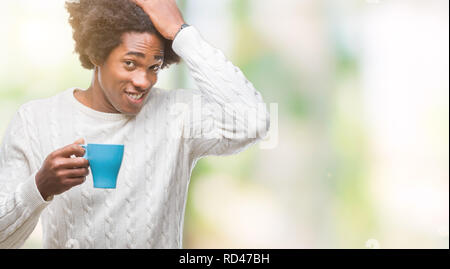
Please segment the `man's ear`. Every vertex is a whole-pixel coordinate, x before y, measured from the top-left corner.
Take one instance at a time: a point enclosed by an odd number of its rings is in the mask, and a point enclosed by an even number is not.
[[[88,56],[90,61],[92,61],[90,62],[96,66],[100,66],[101,65],[99,60],[92,56]]]

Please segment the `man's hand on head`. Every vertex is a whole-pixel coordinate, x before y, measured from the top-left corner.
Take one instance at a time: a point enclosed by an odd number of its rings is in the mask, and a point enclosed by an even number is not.
[[[139,6],[147,13],[158,32],[166,39],[173,40],[175,36],[181,27],[185,22],[175,0],[131,0]]]

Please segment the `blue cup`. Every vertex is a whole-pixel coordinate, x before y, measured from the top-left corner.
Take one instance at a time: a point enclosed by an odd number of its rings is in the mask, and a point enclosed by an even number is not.
[[[92,173],[94,188],[99,188],[112,189],[116,188],[117,178],[122,163],[124,150],[124,145],[100,144],[89,144],[85,145],[80,145],[87,151],[83,157],[89,161],[90,168]]]

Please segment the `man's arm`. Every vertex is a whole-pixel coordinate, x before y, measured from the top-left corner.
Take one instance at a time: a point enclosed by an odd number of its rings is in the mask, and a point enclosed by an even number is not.
[[[188,140],[196,158],[208,155],[224,155],[233,154],[241,151],[248,146],[265,137],[270,126],[270,117],[261,95],[246,78],[240,69],[227,60],[222,52],[205,41],[195,27],[191,26],[178,31],[184,21],[174,0],[135,0],[149,16],[158,31],[169,40],[176,35],[172,46],[174,50],[186,63],[192,76],[195,80],[199,90],[186,94],[191,114],[185,128],[190,129]]]
[[[261,95],[246,78],[240,69],[227,60],[222,52],[205,41],[194,26],[183,29],[173,42],[173,49],[186,63],[192,76],[195,80],[199,90],[190,90],[188,95],[184,90],[179,91],[177,98],[182,103],[187,103],[190,109],[189,114],[186,115],[184,135],[188,134],[187,141],[191,146],[196,157],[201,157],[209,155],[228,155],[238,153],[265,137],[270,126],[270,118],[265,104]]]
[[[36,185],[35,178],[36,172],[32,172],[32,165],[30,161],[32,157],[31,151],[29,147],[29,141],[27,138],[25,125],[19,110],[15,115],[8,127],[0,149],[0,248],[16,248],[20,247],[32,232],[37,224],[40,215],[42,211],[49,203],[43,199]]]

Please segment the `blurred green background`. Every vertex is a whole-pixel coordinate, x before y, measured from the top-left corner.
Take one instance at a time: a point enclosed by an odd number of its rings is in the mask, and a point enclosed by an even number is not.
[[[178,1],[187,22],[196,26],[208,42],[222,50],[233,63],[238,66],[261,93],[271,110],[272,122],[270,141],[265,141],[238,155],[227,157],[208,157],[199,161],[192,175],[185,219],[184,248],[449,248],[449,2],[445,0],[423,1],[413,0],[185,0]],[[30,100],[51,96],[70,87],[88,88],[91,80],[91,72],[83,69],[73,51],[73,42],[63,0],[18,0],[2,2],[0,13],[0,49],[2,56],[0,63],[0,140],[13,115],[20,105]],[[172,89],[181,87],[194,88],[195,84],[183,63],[160,73],[158,87]],[[42,248],[40,223],[25,244],[23,248]]]

